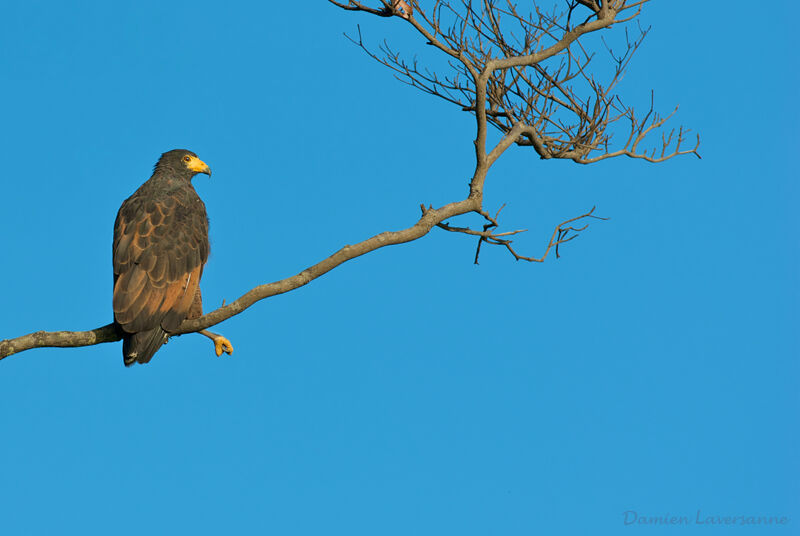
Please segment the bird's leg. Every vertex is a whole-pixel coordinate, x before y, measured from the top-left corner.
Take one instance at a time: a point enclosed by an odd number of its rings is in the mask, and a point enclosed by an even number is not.
[[[226,337],[212,332],[208,330],[202,330],[197,332],[211,339],[214,343],[215,348],[215,352],[217,356],[221,356],[223,352],[231,355],[233,352],[233,347],[230,341]]]
[[[233,353],[233,347],[230,341],[223,336],[207,330],[202,330],[197,332],[213,340],[214,342],[215,352],[218,357],[224,352],[230,355]],[[187,318],[192,319],[202,317],[202,297],[200,288],[198,285]]]

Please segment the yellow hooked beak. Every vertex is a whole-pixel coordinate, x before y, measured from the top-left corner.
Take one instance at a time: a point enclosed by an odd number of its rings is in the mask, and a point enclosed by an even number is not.
[[[186,164],[187,168],[197,173],[203,173],[211,176],[211,171],[208,165],[198,158],[193,156],[189,156],[190,160]]]

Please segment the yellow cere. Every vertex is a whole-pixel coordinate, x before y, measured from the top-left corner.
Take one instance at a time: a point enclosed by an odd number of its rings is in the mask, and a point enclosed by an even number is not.
[[[186,162],[186,166],[191,170],[200,173],[209,173],[209,166],[198,158],[193,156],[189,156],[190,161]]]

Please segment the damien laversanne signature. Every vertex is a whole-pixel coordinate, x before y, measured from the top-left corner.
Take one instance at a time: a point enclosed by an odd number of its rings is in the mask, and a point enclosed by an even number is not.
[[[634,525],[705,525],[709,526],[732,525],[765,525],[784,526],[789,524],[789,518],[784,515],[722,515],[708,514],[698,509],[693,516],[681,515],[675,515],[668,513],[661,515],[642,514],[634,510],[623,511],[623,522],[625,526]]]

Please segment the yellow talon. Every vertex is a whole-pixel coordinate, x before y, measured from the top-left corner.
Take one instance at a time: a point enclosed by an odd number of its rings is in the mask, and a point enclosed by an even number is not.
[[[230,341],[226,338],[222,336],[218,336],[213,339],[215,348],[215,352],[218,357],[224,352],[232,356],[233,351],[233,347]]]

